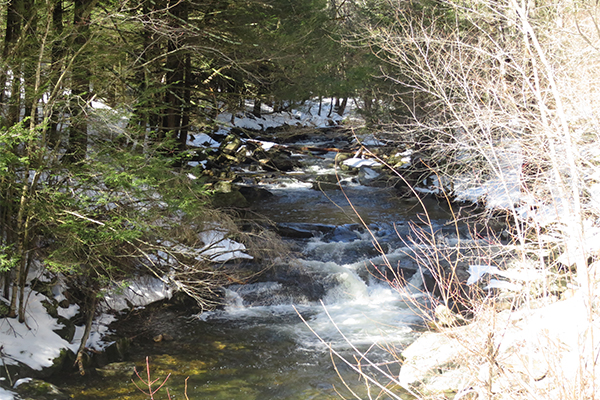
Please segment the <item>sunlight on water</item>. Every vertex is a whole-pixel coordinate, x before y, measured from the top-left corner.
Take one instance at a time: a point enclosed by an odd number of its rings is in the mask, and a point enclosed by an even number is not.
[[[398,352],[413,340],[423,325],[413,306],[427,300],[419,290],[422,284],[420,274],[413,267],[408,289],[400,291],[373,274],[372,267],[385,269],[385,265],[405,268],[407,245],[400,236],[410,235],[410,221],[420,224],[423,210],[416,200],[401,199],[388,189],[361,187],[350,177],[343,191],[330,188],[327,192],[315,190],[311,182],[296,173],[292,176],[277,177],[262,184],[275,195],[259,201],[254,211],[277,223],[298,224],[313,236],[292,239],[299,249],[299,258],[274,268],[264,280],[247,285],[231,285],[225,291],[226,304],[222,309],[168,322],[178,338],[171,342],[141,344],[133,348],[132,357],[140,367],[148,354],[156,372],[162,376],[171,373],[170,390],[183,399],[185,378],[189,376],[188,395],[190,399],[215,400],[281,400],[338,399],[342,396],[353,397],[341,382],[341,376],[360,398],[369,398],[369,391],[355,373],[338,360],[334,366],[329,347],[352,361],[357,351],[367,352],[369,357],[397,374],[400,367]],[[129,376],[119,380],[93,380],[73,387],[71,398],[93,400],[124,398],[135,400],[144,398],[132,384]],[[425,201],[433,210],[432,219],[444,220],[449,214],[432,199]],[[335,174],[330,167],[318,165],[307,171],[315,175]],[[363,226],[356,210],[368,225]]]

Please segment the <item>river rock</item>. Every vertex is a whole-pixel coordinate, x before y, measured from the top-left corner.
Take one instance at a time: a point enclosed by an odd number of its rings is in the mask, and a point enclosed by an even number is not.
[[[126,337],[122,337],[117,339],[110,345],[105,349],[104,354],[106,358],[107,362],[113,362],[120,361],[124,360],[128,353],[130,349],[132,340]]]
[[[380,176],[380,172],[376,171],[374,168],[370,167],[363,167],[359,169],[358,178],[359,182],[364,185],[368,185]]]
[[[221,208],[240,207],[246,207],[248,204],[246,198],[241,194],[239,190],[229,182],[220,181],[218,185],[218,189],[211,197],[211,202],[213,206]]]
[[[327,191],[340,190],[341,188],[340,183],[334,183],[319,181],[315,181],[312,183],[312,187],[314,190],[323,191]]]
[[[219,148],[220,151],[225,154],[232,155],[236,154],[242,145],[242,141],[238,136],[234,134],[230,134],[224,139]]]
[[[346,225],[335,226],[333,231],[327,232],[325,239],[330,241],[341,242],[350,242],[360,238],[360,233],[364,233],[365,229],[362,225],[358,224],[344,224]]]
[[[278,234],[285,237],[294,238],[310,238],[315,236],[319,234],[328,234],[333,232],[337,229],[335,225],[320,224],[302,223],[277,223],[277,230]]]
[[[166,334],[161,333],[153,337],[153,341],[156,343],[172,341],[174,338],[172,335],[168,334],[164,333]]]
[[[239,186],[239,192],[245,197],[248,202],[252,202],[266,199],[272,197],[274,193],[272,193],[266,189],[252,186]]]
[[[268,162],[264,163],[264,166],[269,169],[280,171],[290,171],[301,166],[300,162],[292,157],[291,153],[279,150],[271,150],[267,152]]]
[[[56,321],[63,325],[61,328],[54,331],[56,333],[62,338],[68,342],[72,342],[76,332],[77,328],[72,320],[63,317],[59,315]]]
[[[96,371],[100,376],[105,377],[129,377],[133,375],[136,366],[134,362],[124,361],[126,362],[119,362],[111,363],[101,368],[97,368]]]
[[[319,175],[315,177],[311,187],[315,190],[323,191],[338,190],[342,187],[339,186],[343,183],[340,182],[340,177],[335,174],[322,174],[324,175]]]
[[[60,391],[58,387],[50,383],[37,379],[27,378],[16,382],[16,391],[22,400],[67,400],[69,397]]]

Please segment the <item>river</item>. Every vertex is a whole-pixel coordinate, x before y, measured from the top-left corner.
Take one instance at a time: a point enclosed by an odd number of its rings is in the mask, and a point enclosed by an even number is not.
[[[197,314],[181,312],[163,316],[164,331],[174,339],[134,346],[128,356],[142,370],[145,358],[149,356],[153,377],[160,378],[171,374],[167,383],[172,398],[184,398],[187,383],[187,396],[191,399],[217,400],[297,400],[377,397],[378,389],[365,383],[337,354],[373,373],[381,383],[387,384],[388,379],[356,355],[362,351],[386,373],[397,376],[399,371],[398,354],[401,349],[415,339],[422,327],[422,320],[413,305],[426,302],[421,290],[421,276],[418,272],[409,278],[410,288],[399,290],[373,272],[375,267],[388,263],[416,268],[416,263],[405,254],[415,229],[432,229],[443,232],[446,237],[456,235],[455,228],[445,226],[451,215],[444,205],[431,198],[421,201],[400,198],[393,188],[372,187],[361,183],[355,176],[341,175],[343,191],[329,186],[326,190],[317,190],[313,183],[317,177],[337,174],[333,168],[336,152],[317,155],[297,154],[304,166],[303,170],[282,174],[266,174],[257,185],[274,194],[253,204],[253,211],[273,221],[298,251],[294,259],[284,260],[260,282],[249,285],[233,285],[226,290],[227,305],[221,310]],[[74,399],[147,399],[133,383],[129,375],[117,378],[94,377],[70,383],[66,390]],[[411,398],[393,385],[392,390],[403,398]],[[167,395],[163,388],[154,398],[166,399]],[[318,142],[319,147],[328,147],[328,143]],[[431,227],[424,223],[429,218]]]

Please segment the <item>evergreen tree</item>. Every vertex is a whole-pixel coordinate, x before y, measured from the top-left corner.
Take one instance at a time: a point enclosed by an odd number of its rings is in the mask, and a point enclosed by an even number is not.
[[[33,262],[40,259],[47,270],[68,276],[72,285],[81,291],[91,324],[98,296],[111,282],[147,270],[160,277],[167,271],[154,262],[159,251],[166,251],[187,269],[179,275],[180,286],[204,305],[210,307],[216,285],[220,284],[227,271],[216,271],[206,262],[158,244],[165,238],[190,244],[191,231],[212,223],[204,185],[192,182],[178,167],[184,167],[188,132],[192,124],[209,131],[216,114],[225,109],[234,112],[242,108],[246,99],[254,100],[259,114],[261,102],[299,101],[318,95],[350,96],[353,92],[352,84],[322,85],[333,76],[347,78],[332,36],[334,23],[323,0],[179,1],[141,1],[131,4],[85,0],[9,0],[4,12],[0,104],[0,268],[4,282],[4,297],[10,299],[9,316],[25,320],[27,277]],[[90,106],[95,99],[119,108],[130,106],[134,116],[126,130],[109,129],[110,114],[102,116]],[[189,226],[184,238],[181,226]]]

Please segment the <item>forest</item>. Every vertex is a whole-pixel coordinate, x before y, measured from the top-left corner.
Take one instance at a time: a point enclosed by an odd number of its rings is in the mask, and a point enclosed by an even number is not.
[[[16,1],[2,3],[2,52],[0,104],[1,145],[0,266],[2,273],[3,315],[26,322],[28,276],[41,260],[42,269],[67,277],[79,303],[86,309],[89,329],[103,288],[140,272],[163,276],[159,253],[178,259],[181,266],[175,279],[185,291],[206,308],[215,306],[215,290],[231,277],[231,272],[215,271],[209,261],[196,260],[187,253],[162,244],[167,239],[194,247],[193,231],[218,221],[235,226],[233,219],[219,214],[209,205],[211,193],[202,179],[198,183],[187,178],[188,161],[204,157],[198,149],[188,148],[188,137],[195,133],[214,134],[218,114],[243,110],[247,101],[254,102],[254,115],[259,115],[263,102],[278,110],[316,97],[338,97],[337,112],[341,112],[349,97],[358,95],[370,79],[366,49],[340,46],[340,34],[346,22],[346,5],[316,1],[105,2],[101,1]],[[270,240],[256,232],[245,233],[258,249]],[[90,112],[97,105],[119,111],[117,118],[109,112],[99,117]]]
[[[411,197],[420,198],[423,178],[438,188],[434,196],[450,205],[476,204],[479,208],[473,237],[495,229],[489,225],[500,219],[512,258],[530,266],[541,278],[510,298],[514,307],[534,300],[551,303],[575,287],[582,296],[590,333],[596,317],[599,192],[598,111],[599,6],[591,1],[385,0],[10,0],[0,3],[1,58],[0,63],[0,316],[26,323],[30,275],[39,269],[66,280],[74,299],[85,311],[87,329],[76,357],[80,368],[96,310],[106,288],[140,274],[169,275],[178,288],[206,310],[219,306],[219,289],[225,285],[252,279],[257,271],[241,273],[233,267],[215,268],[213,260],[193,253],[193,249],[206,245],[197,233],[221,226],[266,268],[287,249],[269,229],[241,221],[218,201],[219,163],[228,163],[226,156],[201,168],[196,163],[212,159],[209,150],[190,145],[191,138],[204,133],[220,143],[226,141],[218,132],[221,115],[261,117],[266,107],[278,113],[306,103],[334,99],[328,112],[343,115],[350,102],[365,123],[358,130],[373,132],[396,148],[414,150],[415,170],[407,172],[387,163]],[[470,319],[489,301],[485,290],[464,289],[468,276],[441,262],[434,236],[420,238],[434,249],[423,255],[431,269],[438,286],[435,303]],[[585,398],[585,384],[566,395],[545,387],[538,390],[565,398]],[[581,382],[596,382],[596,358],[591,369],[580,370]],[[428,309],[433,324],[448,325]],[[484,388],[492,399],[492,372]],[[537,390],[525,385],[527,396]],[[490,263],[497,262],[487,247]]]

